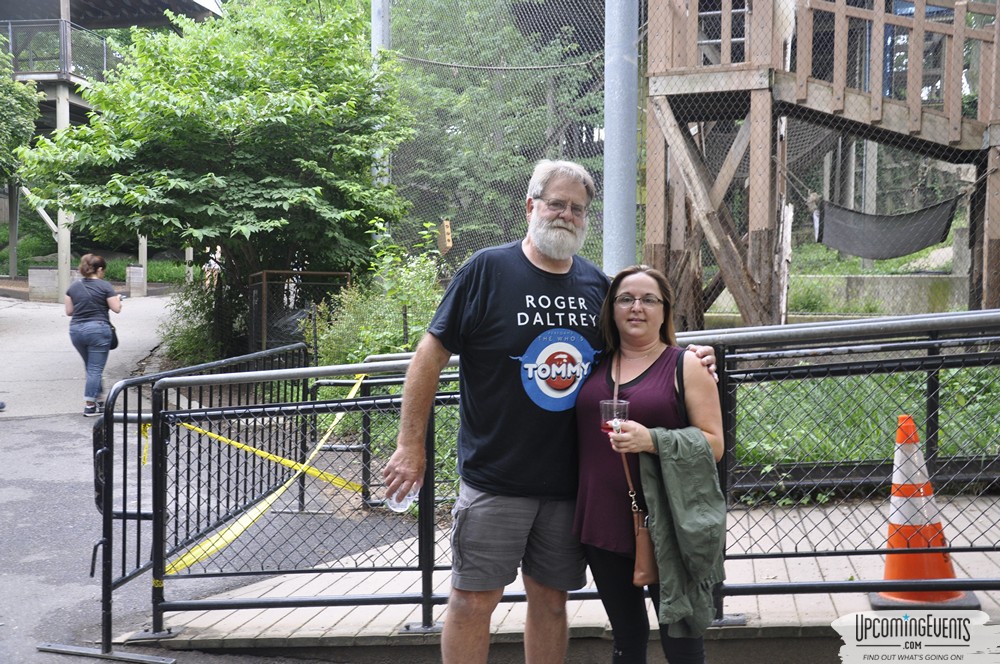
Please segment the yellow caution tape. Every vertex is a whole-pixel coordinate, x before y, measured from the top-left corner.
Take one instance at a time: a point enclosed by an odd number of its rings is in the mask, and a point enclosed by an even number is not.
[[[143,445],[141,466],[145,466],[148,464],[149,443],[150,445],[149,432],[152,426],[148,423],[140,424],[140,435],[145,441]]]
[[[236,522],[192,547],[178,559],[168,564],[165,570],[165,574],[175,574],[223,549],[234,541],[262,515],[266,512],[277,498],[291,485],[298,476],[297,474],[242,516]]]
[[[180,425],[213,439],[227,444],[297,471],[301,471],[313,477],[324,480],[336,486],[358,492],[362,491],[362,485],[348,481],[338,476],[318,469],[250,446],[214,433],[193,425],[182,423]]]
[[[283,484],[241,517],[237,521],[190,548],[177,559],[167,565],[165,574],[175,574],[218,552],[233,542],[267,511],[274,502],[304,473],[322,479],[342,488],[361,491],[360,485],[314,468],[310,464],[332,435],[334,429],[343,417],[344,413],[337,413],[326,433],[310,453],[304,463],[294,462],[229,439],[188,424],[181,425],[213,438],[294,469],[296,473]],[[352,398],[357,394],[366,375],[358,373],[356,382],[348,393],[348,398]]]

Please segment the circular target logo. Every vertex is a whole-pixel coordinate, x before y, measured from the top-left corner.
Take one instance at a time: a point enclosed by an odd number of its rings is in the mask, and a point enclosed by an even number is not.
[[[556,350],[545,360],[544,365],[547,369],[548,377],[544,379],[545,385],[554,393],[562,392],[573,386],[574,382],[572,374],[575,365],[579,364],[579,359],[568,350]]]
[[[554,329],[545,332],[535,339],[522,357],[522,384],[533,401],[546,410],[562,411],[574,407],[577,390],[592,367],[595,352],[587,340],[577,332],[564,329]]]

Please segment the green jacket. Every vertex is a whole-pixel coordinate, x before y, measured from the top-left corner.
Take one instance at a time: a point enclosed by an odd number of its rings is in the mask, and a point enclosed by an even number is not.
[[[713,587],[725,579],[723,560],[726,530],[726,502],[719,486],[716,463],[704,434],[696,426],[682,429],[654,428],[650,430],[659,455],[640,454],[641,482],[649,513],[649,527],[655,550],[660,580],[660,605],[658,617],[660,625],[669,625],[668,634],[676,638],[700,637],[714,619]]]

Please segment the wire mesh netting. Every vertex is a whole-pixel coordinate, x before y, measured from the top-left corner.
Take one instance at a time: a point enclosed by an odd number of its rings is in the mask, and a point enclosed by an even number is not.
[[[638,108],[640,132],[636,261],[662,262],[680,287],[702,288],[693,313],[681,312],[681,330],[699,326],[704,312],[747,316],[738,291],[751,290],[725,271],[737,253],[757,280],[764,318],[776,323],[782,314],[890,315],[968,309],[978,286],[978,199],[984,186],[982,139],[991,89],[982,72],[992,53],[994,14],[978,4],[975,12],[949,3],[920,5],[901,1],[880,6],[843,0],[809,5],[788,0],[753,5],[737,0],[706,0],[691,6],[670,2],[641,2],[638,44],[640,98],[615,100]],[[403,90],[416,118],[417,137],[392,156],[392,180],[412,204],[411,217],[392,232],[407,243],[421,222],[450,221],[454,245],[445,258],[455,267],[477,249],[523,236],[523,198],[531,164],[541,157],[581,160],[603,182],[604,112],[604,3],[600,1],[394,0],[391,4],[391,48],[399,54]],[[598,199],[583,253],[600,264],[604,223]],[[736,254],[720,253],[708,217],[717,211]],[[676,148],[680,136],[691,150]]]
[[[299,570],[411,569],[418,565],[418,527],[415,507],[406,513],[395,513],[386,506],[382,472],[395,446],[399,417],[398,379],[392,388],[376,387],[370,397],[258,407],[241,407],[169,417],[171,440],[166,462],[166,548],[170,560],[167,575],[258,573]],[[438,567],[450,563],[447,542],[451,507],[457,494],[454,443],[457,426],[457,395],[450,404],[435,409],[438,440],[434,494]],[[326,386],[320,391],[331,397],[346,390]]]
[[[778,349],[741,350],[726,363],[733,376],[727,400],[735,405],[735,445],[728,471],[730,558],[804,553],[875,551],[886,549],[889,524],[901,522],[889,500],[900,484],[920,485],[922,498],[934,495],[914,520],[948,524],[949,545],[969,548],[997,546],[991,530],[1000,514],[1000,501],[997,497],[997,428],[993,411],[994,395],[1000,391],[1000,375],[993,340],[957,339],[950,342],[897,341],[861,342]],[[923,466],[899,473],[897,434],[900,415],[912,416]]]
[[[416,138],[392,155],[392,181],[412,204],[412,219],[437,223],[444,218],[451,222],[454,245],[445,258],[455,266],[478,249],[523,237],[526,227],[523,203],[533,163],[542,158],[563,158],[581,162],[595,175],[600,189],[603,149],[601,130],[603,111],[603,0],[547,2],[517,2],[433,0],[393,0],[390,11],[392,49],[399,54],[403,94],[415,118]],[[590,240],[583,252],[600,261],[601,217],[599,207],[591,212]],[[392,229],[402,241],[413,241],[412,229]]]

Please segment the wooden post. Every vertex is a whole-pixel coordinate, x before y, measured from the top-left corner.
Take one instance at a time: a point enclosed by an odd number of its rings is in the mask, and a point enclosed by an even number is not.
[[[975,216],[970,221],[970,241],[973,247],[972,268],[970,275],[970,292],[974,294],[979,286],[981,295],[980,303],[970,302],[970,307],[977,304],[984,309],[1000,308],[1000,101],[996,92],[1000,87],[1000,51],[995,45],[1000,38],[1000,21],[994,25],[994,46],[991,53],[992,59],[984,69],[983,78],[988,70],[990,74],[990,94],[989,123],[986,135],[988,149],[985,188],[981,230],[972,226]]]
[[[655,120],[651,102],[647,98],[645,122],[646,158],[645,170],[646,174],[645,192],[646,232],[643,254],[643,261],[666,273],[668,244],[667,229],[670,220],[667,196],[667,161],[666,147],[661,130]],[[650,3],[647,36],[647,80],[651,75],[668,71],[671,59],[671,4],[664,2]]]
[[[740,310],[743,319],[749,326],[770,324],[768,306],[761,301],[761,294],[757,284],[745,266],[737,244],[739,239],[733,237],[724,225],[710,199],[710,176],[703,162],[694,149],[687,129],[680,127],[666,97],[657,96],[652,98],[658,121],[668,144],[671,156],[671,167],[676,167],[684,181],[690,197],[692,214],[704,231],[706,239],[717,259],[720,272]]]
[[[983,226],[982,279],[982,309],[1000,308],[1000,147],[992,146],[989,151],[986,185],[987,196]]]
[[[750,131],[748,221],[749,235],[747,257],[747,268],[754,282],[758,285],[764,324],[775,324],[779,322],[774,309],[778,302],[772,299],[773,291],[772,282],[775,258],[777,218],[776,213],[774,177],[774,121],[770,90],[751,90]]]
[[[923,77],[923,60],[925,36],[924,19],[926,12],[926,0],[914,0],[914,13],[913,28],[910,32],[908,40],[907,79],[907,104],[909,111],[909,130],[912,135],[920,132],[922,125],[922,102],[921,93]]]

